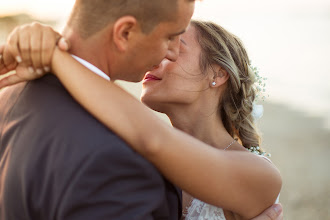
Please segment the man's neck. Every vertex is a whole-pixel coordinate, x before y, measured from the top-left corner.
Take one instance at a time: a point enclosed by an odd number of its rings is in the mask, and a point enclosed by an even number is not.
[[[107,50],[104,50],[104,46],[102,40],[100,40],[93,39],[97,37],[90,37],[86,39],[84,39],[77,34],[73,29],[67,26],[64,30],[62,34],[70,43],[70,48],[68,52],[88,62],[96,67],[105,73],[110,77],[110,72],[108,64],[107,56],[108,55],[103,53]]]

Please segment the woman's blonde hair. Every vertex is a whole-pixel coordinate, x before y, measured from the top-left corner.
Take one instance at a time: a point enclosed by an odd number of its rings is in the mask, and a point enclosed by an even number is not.
[[[229,76],[226,90],[221,98],[219,106],[219,113],[226,129],[232,137],[238,137],[245,148],[249,148],[260,145],[260,136],[257,130],[252,114],[253,105],[256,95],[256,90],[254,84],[256,79],[255,74],[250,66],[250,62],[246,51],[240,39],[234,35],[230,33],[220,26],[211,22],[200,21],[192,20],[191,25],[196,28],[197,35],[197,39],[201,45],[202,51],[200,59],[200,66],[203,73],[215,63],[228,72]]]

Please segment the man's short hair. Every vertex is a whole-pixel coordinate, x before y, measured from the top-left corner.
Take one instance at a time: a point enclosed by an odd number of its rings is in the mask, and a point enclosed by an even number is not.
[[[76,0],[69,22],[69,25],[74,26],[82,37],[86,38],[96,33],[104,28],[111,23],[116,21],[119,18],[126,15],[130,15],[136,18],[140,24],[144,33],[149,33],[158,23],[165,21],[170,21],[171,19],[175,19],[177,11],[178,0]]]

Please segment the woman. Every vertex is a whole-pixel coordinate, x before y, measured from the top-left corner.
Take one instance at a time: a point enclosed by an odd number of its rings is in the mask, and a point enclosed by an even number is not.
[[[251,69],[248,56],[239,39],[219,26],[209,22],[193,21],[181,40],[180,56],[176,62],[165,60],[153,71],[147,73],[143,82],[143,90],[141,99],[146,105],[154,110],[167,114],[176,129],[172,129],[155,116],[150,111],[113,83],[105,81],[80,65],[68,54],[55,49],[52,60],[51,66],[54,73],[77,101],[108,127],[117,133],[137,151],[156,166],[164,176],[184,190],[183,199],[184,215],[186,219],[249,219],[257,215],[275,202],[281,187],[281,178],[275,166],[264,157],[250,153],[249,150],[256,149],[260,144],[260,138],[256,130],[252,113],[253,103],[256,95],[255,82],[256,75]],[[34,75],[35,79],[40,77],[40,71]],[[104,102],[110,96],[112,101]],[[198,139],[191,139],[186,133]],[[55,42],[46,42],[54,46]],[[262,154],[260,150],[253,151]],[[60,67],[66,66],[65,70]]]

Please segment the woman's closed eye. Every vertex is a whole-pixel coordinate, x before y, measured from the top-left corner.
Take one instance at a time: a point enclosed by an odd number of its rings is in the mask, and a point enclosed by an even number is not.
[[[187,46],[187,44],[181,37],[180,42],[186,46]]]
[[[180,54],[185,52],[187,48],[185,47],[187,46],[186,42],[182,39],[180,39],[180,47],[179,52]]]

